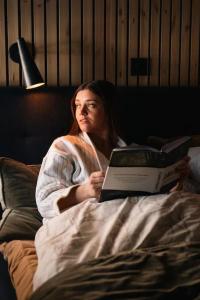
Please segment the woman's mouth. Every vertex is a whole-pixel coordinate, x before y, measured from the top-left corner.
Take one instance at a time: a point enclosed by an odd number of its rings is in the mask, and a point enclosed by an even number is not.
[[[80,123],[88,123],[88,119],[86,118],[84,118],[80,120]]]

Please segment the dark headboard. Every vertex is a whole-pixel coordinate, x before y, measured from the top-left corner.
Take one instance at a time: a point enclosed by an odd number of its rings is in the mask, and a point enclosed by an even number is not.
[[[45,89],[31,92],[21,89],[11,89],[0,89],[0,137],[1,141],[0,146],[0,156],[8,156],[26,163],[39,163],[46,152],[50,144],[55,137],[66,134],[71,123],[70,98],[73,91],[72,89],[59,90],[55,89]]]
[[[70,127],[72,119],[70,108],[70,99],[74,91],[74,87],[62,87],[53,88],[47,87],[30,92],[20,88],[2,88],[0,90],[0,156],[7,156],[21,161],[27,163],[40,163],[54,138],[67,133]],[[200,133],[200,126],[198,104],[200,93],[200,89],[196,88],[135,88],[117,87],[117,96],[116,107],[118,121],[118,125],[122,128],[121,132],[123,137],[128,143],[132,141],[140,143],[145,143],[146,139],[149,135],[155,135],[165,137],[169,137],[186,134],[196,134]]]

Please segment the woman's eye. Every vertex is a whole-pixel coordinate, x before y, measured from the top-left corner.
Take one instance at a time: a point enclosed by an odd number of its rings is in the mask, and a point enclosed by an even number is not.
[[[96,107],[97,106],[93,103],[91,103],[86,106],[91,109]]]
[[[83,106],[82,105],[77,103],[76,105],[75,103],[75,108],[76,110],[85,109],[91,110],[95,108],[96,107],[96,103],[88,103]]]

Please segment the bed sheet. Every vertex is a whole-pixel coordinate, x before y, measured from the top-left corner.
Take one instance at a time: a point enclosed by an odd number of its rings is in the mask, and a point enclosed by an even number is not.
[[[179,299],[196,300],[200,299],[200,243],[193,243],[187,244],[183,243],[178,245],[161,247],[157,247],[149,249],[138,249],[131,251],[126,251],[122,253],[110,256],[105,256],[92,260],[78,264],[70,268],[66,268],[55,276],[49,280],[34,292],[30,300],[52,300],[56,299],[61,300],[65,299],[76,300],[80,300],[84,299],[91,300],[128,300],[132,299],[141,300],[175,300]]]
[[[196,194],[181,192],[174,192],[174,193],[159,195],[112,200],[103,203],[99,203],[92,201],[85,202],[71,208],[42,226],[37,233],[35,242],[38,258],[38,266],[34,278],[34,291],[51,278],[60,272],[76,266],[81,263],[85,263],[97,258],[109,255],[118,255],[123,252],[147,249],[149,251],[162,247],[172,247],[180,245],[190,246],[194,243],[200,243],[200,224],[199,220],[200,212],[200,195]]]

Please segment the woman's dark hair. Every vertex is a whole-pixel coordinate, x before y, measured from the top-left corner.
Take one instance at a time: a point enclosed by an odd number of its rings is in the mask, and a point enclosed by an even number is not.
[[[105,80],[96,80],[92,81],[86,82],[80,85],[75,92],[71,100],[71,108],[74,120],[70,131],[70,134],[75,135],[79,133],[81,131],[76,120],[75,115],[75,111],[76,109],[75,104],[75,100],[78,93],[79,92],[83,90],[89,90],[101,98],[102,101],[104,106],[105,112],[107,114],[108,120],[108,124],[110,129],[111,141],[116,142],[117,135],[115,126],[114,113],[114,103],[116,99],[116,89],[114,85],[110,82]]]

